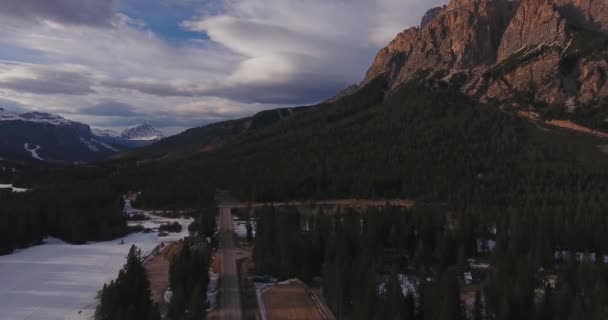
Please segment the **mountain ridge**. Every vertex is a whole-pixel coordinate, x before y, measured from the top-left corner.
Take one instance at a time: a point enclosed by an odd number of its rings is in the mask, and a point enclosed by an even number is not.
[[[149,145],[165,137],[163,133],[146,124],[133,127],[120,134],[111,130],[103,130],[92,128],[86,124],[70,120],[55,114],[39,112],[16,113],[0,108],[0,156],[11,159],[38,162],[76,163],[98,161],[129,149],[138,148]]]
[[[506,109],[530,108],[553,117],[571,118],[589,125],[598,125],[605,128],[597,118],[608,114],[608,4],[596,1],[574,0],[452,0],[447,6],[431,9],[424,17],[420,27],[407,28],[379,52],[363,81],[363,86],[382,74],[387,77],[391,90],[423,74],[428,78],[434,77],[458,84],[463,92],[481,101],[496,100]]]

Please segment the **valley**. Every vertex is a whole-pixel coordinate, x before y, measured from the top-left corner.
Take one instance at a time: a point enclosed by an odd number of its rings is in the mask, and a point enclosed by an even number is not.
[[[391,20],[392,15],[375,11],[385,2],[321,3],[236,1],[224,6],[198,7],[197,16],[181,19],[178,29],[198,36],[185,42],[167,40],[175,30],[158,35],[157,26],[119,11],[86,30],[114,30],[108,37],[114,43],[119,32],[146,33],[145,42],[124,42],[131,52],[151,41],[172,63],[163,67],[146,62],[145,72],[130,74],[134,60],[101,72],[77,58],[56,77],[44,77],[47,67],[28,72],[0,63],[0,96],[20,88],[33,91],[12,96],[19,101],[36,101],[38,86],[66,82],[67,87],[46,88],[53,96],[49,108],[2,100],[12,111],[0,110],[0,319],[14,320],[606,320],[608,314],[608,3],[597,0],[451,0],[411,22],[414,1],[384,8],[409,23]],[[48,28],[76,28],[83,21],[53,22],[54,14],[36,16]],[[67,119],[38,109],[76,116],[108,129],[139,123],[118,132]],[[401,29],[389,43],[378,26],[389,19]],[[160,17],[176,9],[170,1],[162,4]],[[179,4],[179,14],[190,13],[197,4]],[[291,19],[293,15],[313,6],[307,19]],[[87,105],[56,107],[63,99]],[[326,31],[344,22],[348,27],[334,34]],[[203,64],[214,72],[188,67],[190,63]],[[179,133],[169,136],[149,123]],[[81,98],[68,97],[81,86]],[[342,43],[355,34],[354,43]],[[331,19],[327,26],[316,19]]]

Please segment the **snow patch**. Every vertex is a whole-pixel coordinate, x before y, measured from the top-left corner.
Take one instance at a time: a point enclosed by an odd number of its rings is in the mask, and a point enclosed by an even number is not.
[[[80,138],[81,142],[86,145],[89,149],[90,150],[94,152],[98,152],[100,151],[98,147],[91,141],[88,140],[84,138]]]
[[[115,152],[119,152],[120,151],[116,149],[110,145],[96,139],[92,139],[92,141],[107,149],[111,150]]]
[[[0,189],[11,189],[13,193],[14,192],[19,192],[17,193],[26,192],[30,190],[23,188],[17,188],[12,186],[14,185],[10,184],[0,184]]]
[[[156,228],[165,223],[177,221],[182,225],[182,233],[161,237],[154,233],[143,233],[131,234],[121,239],[84,245],[71,245],[57,239],[50,238],[42,245],[22,250],[11,255],[0,257],[0,273],[2,277],[2,286],[0,286],[0,319],[61,320],[77,320],[91,319],[95,311],[97,293],[104,284],[115,278],[122,267],[131,245],[137,245],[147,256],[158,244],[181,240],[188,235],[188,226],[193,219],[169,219],[146,214],[152,219],[143,223],[147,227]],[[129,208],[133,211],[140,210]]]
[[[46,113],[36,112],[25,113],[21,114],[9,112],[4,110],[0,110],[0,121],[18,121],[40,123],[45,123],[53,125],[72,125],[76,123],[60,116]]]
[[[115,131],[111,130],[105,130],[93,128],[91,131],[93,134],[94,135],[98,137],[107,137],[116,138],[120,137],[121,134]]]
[[[33,145],[33,147],[30,147],[29,143],[25,143],[24,145],[24,149],[29,152],[32,156],[33,158],[43,161],[45,160],[39,156],[38,151],[41,147],[38,145]]]

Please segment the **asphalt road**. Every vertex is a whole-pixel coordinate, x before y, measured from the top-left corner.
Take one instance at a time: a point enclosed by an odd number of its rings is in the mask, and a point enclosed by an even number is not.
[[[232,221],[231,208],[219,207],[220,221],[220,237],[219,244],[222,255],[222,266],[220,282],[219,318],[226,320],[238,320],[242,319],[240,295],[240,288],[238,278],[236,259],[236,253],[237,249],[235,245]]]

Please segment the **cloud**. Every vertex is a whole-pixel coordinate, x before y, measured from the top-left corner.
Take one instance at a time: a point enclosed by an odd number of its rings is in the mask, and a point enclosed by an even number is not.
[[[0,3],[0,16],[14,20],[49,20],[61,23],[74,24],[103,25],[109,23],[114,14],[114,6],[117,0],[2,0]]]
[[[90,75],[84,70],[76,70],[80,68],[58,68],[60,67],[51,68],[39,66],[22,66],[24,65],[10,68],[0,75],[0,88],[10,89],[14,91],[25,92],[44,95],[49,94],[80,95],[85,95],[96,92],[92,87],[94,82]]]
[[[95,116],[100,116],[115,117],[113,116],[130,117],[140,115],[135,110],[134,106],[124,103],[113,101],[108,101],[110,102],[105,102],[81,109],[79,112],[83,114]]]
[[[315,103],[331,97],[339,90],[362,79],[378,50],[385,45],[399,32],[412,25],[417,25],[427,8],[443,4],[446,0],[206,0],[155,0],[155,6],[147,0],[6,0],[0,2],[0,91],[0,97],[42,111],[62,113],[77,120],[105,127],[115,127],[141,119],[173,127],[188,126],[249,115],[263,109]],[[187,30],[178,38],[170,38],[180,27]],[[172,23],[173,27],[164,32],[159,30]]]
[[[5,109],[3,110],[19,113],[23,113],[28,111],[28,107],[16,101],[0,98],[0,108]]]

